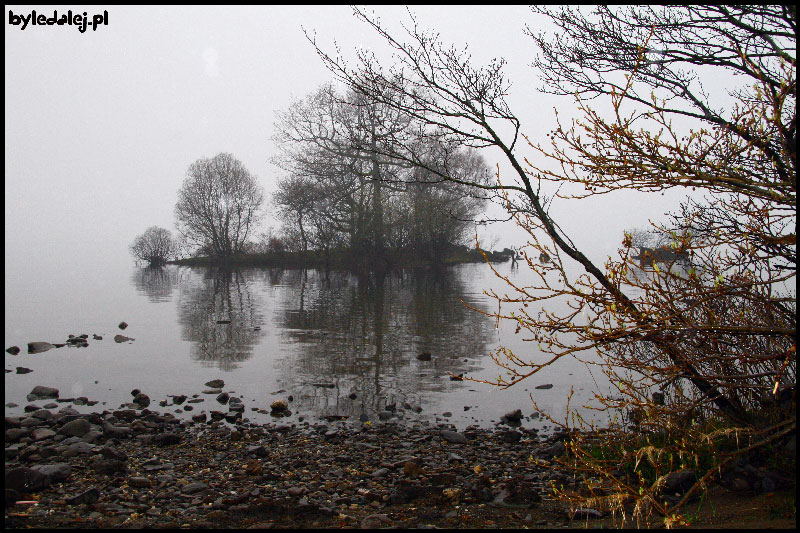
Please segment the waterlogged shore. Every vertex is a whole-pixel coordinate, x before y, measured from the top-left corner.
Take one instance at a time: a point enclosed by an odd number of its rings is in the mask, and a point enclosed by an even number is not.
[[[571,509],[553,498],[552,486],[579,492],[584,488],[583,480],[562,469],[557,461],[565,452],[566,432],[541,437],[535,430],[515,427],[512,419],[492,429],[470,427],[460,432],[445,424],[401,423],[396,420],[356,422],[336,419],[289,424],[277,416],[274,423],[254,424],[232,416],[198,414],[186,421],[173,414],[129,404],[117,409],[82,414],[70,407],[30,405],[23,416],[5,416],[5,528],[64,528],[378,528],[383,527],[520,528],[618,527],[622,516],[597,509]],[[795,519],[793,486],[781,492],[733,491],[714,484],[692,515],[692,524],[702,527],[793,527]],[[649,516],[651,526],[664,525],[660,516]]]
[[[563,434],[540,440],[535,431],[501,427],[494,430],[468,429],[460,433],[450,428],[424,425],[407,426],[384,422],[351,423],[340,421],[288,425],[280,423],[260,425],[209,419],[188,421],[146,409],[124,409],[85,414],[67,408],[34,410],[26,416],[6,418],[6,527],[422,527],[566,527],[571,521],[566,509],[550,497],[550,483],[575,485],[565,472],[547,467],[553,457],[564,452]]]

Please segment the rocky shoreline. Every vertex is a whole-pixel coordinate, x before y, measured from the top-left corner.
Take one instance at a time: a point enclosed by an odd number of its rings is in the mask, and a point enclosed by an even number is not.
[[[534,430],[499,427],[494,430],[470,428],[460,432],[448,427],[401,425],[392,420],[354,424],[344,421],[297,424],[258,424],[205,417],[187,421],[166,413],[130,408],[82,414],[69,407],[50,407],[28,412],[27,416],[5,417],[5,449],[6,527],[453,527],[567,527],[571,519],[564,508],[549,497],[551,483],[568,486],[577,484],[565,472],[547,467],[549,460],[564,451],[563,434],[540,439]]]

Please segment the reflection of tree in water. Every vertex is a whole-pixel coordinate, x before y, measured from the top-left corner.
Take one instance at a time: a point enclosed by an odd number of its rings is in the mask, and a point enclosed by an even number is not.
[[[146,294],[151,302],[165,302],[170,300],[174,287],[179,283],[179,279],[182,274],[181,269],[173,266],[169,267],[148,267],[134,270],[132,277],[132,281],[137,290]]]
[[[261,334],[262,315],[261,304],[254,293],[252,276],[240,271],[220,268],[194,268],[190,280],[182,284],[178,304],[179,322],[183,328],[183,339],[192,342],[192,357],[209,366],[217,366],[222,370],[234,370],[240,362],[250,358]]]
[[[448,374],[468,373],[479,368],[479,360],[486,354],[493,323],[484,316],[466,308],[459,300],[466,292],[463,282],[454,271],[434,272],[416,270],[396,272],[381,278],[374,276],[357,276],[347,273],[332,273],[326,281],[318,272],[292,271],[285,275],[294,277],[283,317],[278,319],[292,341],[304,344],[288,362],[287,373],[294,375],[303,409],[312,409],[323,414],[372,414],[390,404],[417,403],[431,391],[440,392],[453,385]],[[431,361],[419,361],[416,356],[424,352],[431,353]],[[318,387],[314,383],[335,384],[334,388]]]

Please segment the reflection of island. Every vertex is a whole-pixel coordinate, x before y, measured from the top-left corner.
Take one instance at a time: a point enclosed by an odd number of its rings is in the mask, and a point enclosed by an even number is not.
[[[285,274],[292,276],[291,290],[279,321],[291,340],[302,345],[291,359],[287,359],[285,371],[292,376],[302,407],[319,413],[357,416],[363,412],[371,416],[395,402],[398,408],[407,402],[414,406],[429,391],[440,392],[453,385],[448,375],[467,373],[479,368],[479,361],[486,353],[493,325],[487,317],[466,308],[459,300],[466,292],[462,281],[454,271],[435,272],[415,270],[395,272],[384,277],[354,275],[347,273],[331,273],[328,278],[314,271],[292,271]],[[425,351],[432,354],[429,361],[421,361],[416,357]],[[320,387],[323,382],[334,387]]]
[[[147,267],[135,270],[132,276],[132,281],[137,290],[146,294],[151,302],[165,302],[170,300],[172,294],[173,288],[177,285],[180,269],[173,267],[151,267]]]
[[[215,268],[192,269],[192,275],[182,284],[178,302],[179,322],[183,328],[183,338],[192,342],[192,356],[197,360],[224,370],[231,370],[237,367],[237,363],[250,358],[261,334],[262,315],[260,310],[262,303],[257,298],[251,286],[253,282],[238,270]]]

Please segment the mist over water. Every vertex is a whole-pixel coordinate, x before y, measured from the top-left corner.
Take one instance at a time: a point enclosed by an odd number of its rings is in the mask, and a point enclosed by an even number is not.
[[[281,421],[295,423],[302,417],[312,423],[330,415],[378,420],[378,413],[395,403],[401,423],[446,421],[462,428],[468,425],[492,426],[507,412],[520,408],[527,417],[534,412],[530,394],[551,415],[563,420],[569,388],[574,387],[573,408],[590,399],[597,384],[604,384],[602,373],[570,358],[505,391],[483,383],[450,380],[451,374],[493,380],[501,373],[489,354],[502,344],[533,360],[538,356],[534,345],[523,341],[510,326],[467,308],[464,304],[480,309],[496,309],[496,302],[481,293],[485,289],[508,290],[485,263],[459,265],[438,271],[423,269],[394,271],[383,278],[340,272],[246,268],[230,270],[215,268],[170,266],[160,269],[111,264],[90,271],[52,270],[40,277],[40,270],[7,282],[5,343],[23,348],[19,356],[5,355],[5,414],[21,413],[35,384],[59,388],[61,398],[84,396],[102,403],[93,408],[78,406],[78,410],[114,409],[131,400],[130,390],[140,389],[151,397],[151,409],[163,409],[184,416],[212,410],[228,411],[212,394],[201,394],[210,379],[224,379],[224,391],[243,398],[246,419],[269,422],[269,403],[292,396],[292,416]],[[69,334],[89,334],[88,348],[62,347],[38,354],[26,354],[28,341],[65,342]],[[180,413],[171,403],[172,394],[203,397],[192,412]],[[520,282],[529,273],[505,263],[496,268]],[[522,424],[537,428],[547,423],[528,417]],[[115,344],[113,336],[121,333],[136,340]],[[17,366],[34,370],[27,374],[16,374]],[[130,325],[123,333],[116,326],[123,320]],[[401,407],[405,404],[423,409],[418,413]],[[554,384],[550,390],[534,389],[541,384]],[[424,352],[432,354],[429,361],[418,358]],[[157,407],[160,400],[168,400],[168,407]]]

